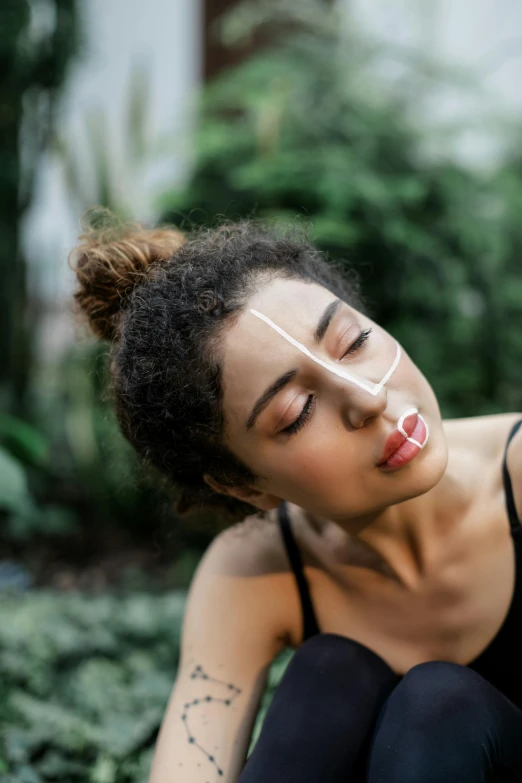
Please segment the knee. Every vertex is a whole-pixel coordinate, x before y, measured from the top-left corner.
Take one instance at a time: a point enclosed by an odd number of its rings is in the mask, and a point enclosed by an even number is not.
[[[288,669],[289,675],[293,671],[298,671],[300,676],[304,676],[322,681],[341,682],[350,679],[353,683],[354,677],[363,685],[367,682],[376,685],[396,682],[397,676],[384,660],[369,648],[351,639],[335,634],[322,633],[315,636],[303,643],[298,649],[294,655]]]
[[[379,716],[378,727],[373,737],[370,759],[369,781],[385,780],[415,783],[420,780],[484,780],[483,771],[490,768],[493,748],[490,711],[487,696],[488,684],[476,672],[461,665],[440,661],[432,661],[414,666],[409,670],[389,696]]]
[[[473,671],[464,666],[444,661],[430,661],[415,666],[409,670],[395,689],[392,698],[401,711],[402,716],[420,728],[428,722],[437,725],[443,719],[451,718],[452,723],[471,714],[475,724],[478,717],[484,710],[484,696],[480,677]]]
[[[316,743],[325,743],[337,753],[340,748],[350,747],[355,748],[370,729],[384,701],[397,681],[397,676],[384,660],[368,648],[350,639],[334,634],[318,634],[302,644],[294,654],[274,694],[265,722],[272,733],[277,726],[278,742],[302,744],[304,736],[309,747],[316,747]],[[320,752],[325,753],[326,744]]]

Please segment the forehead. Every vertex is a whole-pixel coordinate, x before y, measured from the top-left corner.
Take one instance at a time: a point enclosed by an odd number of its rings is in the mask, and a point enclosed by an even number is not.
[[[337,297],[320,285],[291,280],[275,279],[260,288],[249,300],[246,307],[236,322],[225,333],[223,343],[223,387],[225,414],[230,423],[235,421],[242,422],[246,420],[253,404],[271,382],[297,364],[299,354],[289,343],[265,323],[250,313],[250,307],[267,316],[297,340],[311,347],[312,334],[320,317],[328,304]]]

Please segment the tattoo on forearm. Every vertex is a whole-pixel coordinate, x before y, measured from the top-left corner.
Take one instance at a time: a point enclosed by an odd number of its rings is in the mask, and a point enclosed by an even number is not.
[[[211,677],[206,674],[201,666],[196,666],[190,676],[193,679],[201,679],[220,686],[226,690],[224,698],[211,695],[207,695],[184,704],[184,710],[181,717],[186,729],[188,742],[196,746],[206,757],[210,763],[214,765],[219,776],[224,775],[223,771],[219,766],[214,756],[198,743],[190,728],[189,721],[189,711],[195,707],[205,705],[209,703],[219,703],[229,708],[242,691],[232,684],[221,681]]]

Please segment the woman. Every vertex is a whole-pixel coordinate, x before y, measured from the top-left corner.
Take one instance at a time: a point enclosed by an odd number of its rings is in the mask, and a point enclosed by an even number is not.
[[[522,780],[522,648],[517,629],[522,616],[522,451],[521,414],[513,413],[442,421],[433,388],[400,345],[367,314],[354,277],[342,278],[301,233],[276,234],[252,220],[184,236],[172,229],[150,230],[129,226],[116,235],[87,229],[76,251],[77,298],[97,335],[113,342],[111,370],[117,413],[123,432],[138,452],[181,487],[181,510],[197,502],[248,503],[251,515],[213,540],[201,563],[189,592],[178,675],[159,736],[150,782],[213,783],[392,781],[481,781],[497,775]],[[253,724],[271,660],[285,646],[298,648],[273,698],[256,748],[244,763]]]

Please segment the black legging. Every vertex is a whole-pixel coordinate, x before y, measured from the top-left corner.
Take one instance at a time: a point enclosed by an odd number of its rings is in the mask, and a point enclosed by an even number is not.
[[[478,783],[501,780],[522,781],[522,711],[477,673],[465,666],[435,661],[416,665],[400,679],[376,653],[355,641],[333,634],[320,634],[305,642],[294,655],[275,693],[265,719],[259,739],[240,776],[238,783],[437,783]]]

